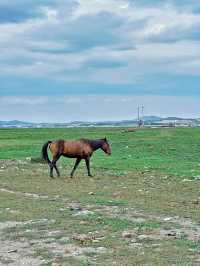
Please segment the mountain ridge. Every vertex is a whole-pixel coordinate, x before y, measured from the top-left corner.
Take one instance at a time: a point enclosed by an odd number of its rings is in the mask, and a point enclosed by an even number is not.
[[[4,121],[0,121],[0,128],[26,128],[31,127],[29,128],[40,127],[69,127],[90,126],[128,126],[137,125],[138,121],[135,117],[133,120],[129,120],[109,121],[92,121],[94,122],[88,121],[76,121],[59,123],[43,122],[33,122],[16,120]],[[171,117],[149,116],[144,116],[143,121],[144,119],[144,124],[149,125],[155,125],[171,123],[182,123],[189,124],[193,123],[197,125],[200,125],[200,118],[189,118]]]

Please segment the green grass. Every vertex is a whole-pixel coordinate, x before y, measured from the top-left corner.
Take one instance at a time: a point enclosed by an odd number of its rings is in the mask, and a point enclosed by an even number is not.
[[[93,158],[93,165],[97,168],[105,168],[110,170],[129,171],[143,169],[147,167],[151,170],[156,170],[170,174],[190,176],[198,175],[200,171],[200,159],[199,154],[200,136],[200,128],[182,128],[160,129],[146,129],[128,133],[123,133],[123,130],[119,128],[94,128],[90,129],[86,128],[72,128],[68,129],[0,129],[0,147],[1,151],[0,155],[0,159],[22,159],[28,157],[38,157],[40,154],[42,144],[48,140],[52,140],[61,138],[66,139],[77,139],[82,137],[91,138],[100,138],[106,135],[112,147],[112,157],[108,158],[98,151]]]
[[[124,133],[122,128],[73,128],[69,129],[0,129],[0,187],[9,191],[0,191],[0,222],[12,221],[23,222],[34,220],[47,219],[54,222],[46,223],[21,224],[15,227],[5,228],[0,239],[14,241],[46,240],[48,231],[58,230],[62,231],[64,236],[69,237],[69,243],[82,247],[104,247],[108,249],[108,253],[95,255],[93,251],[86,253],[86,261],[80,261],[73,257],[62,256],[56,259],[62,265],[91,265],[91,261],[100,265],[192,265],[199,252],[199,243],[185,238],[175,239],[139,240],[140,248],[131,246],[131,239],[124,239],[121,234],[125,230],[135,230],[138,235],[145,234],[154,234],[160,230],[181,228],[180,224],[165,222],[158,219],[163,215],[167,217],[173,216],[187,217],[198,224],[200,223],[199,201],[200,195],[199,189],[200,163],[200,128],[142,129],[134,132]],[[112,150],[112,156],[107,156],[101,151],[95,152],[92,158],[91,170],[95,177],[89,178],[86,174],[86,169],[84,163],[80,165],[73,179],[68,177],[75,160],[63,158],[58,163],[62,178],[50,179],[48,165],[29,162],[26,157],[39,158],[43,142],[56,139],[101,138],[105,136],[109,139]],[[102,239],[98,242],[87,241],[82,244],[72,238],[73,234],[89,234],[91,233],[103,235]],[[35,256],[40,256],[47,260],[47,265],[52,265],[56,255],[47,247],[35,249]],[[85,216],[75,216],[76,212],[68,208],[74,202],[78,202],[82,208],[92,212]],[[48,198],[35,198],[24,193],[31,193],[35,195],[48,196]],[[142,213],[146,219],[137,222],[137,218],[143,218],[137,212]],[[60,238],[54,237],[53,244],[60,243]],[[8,193],[12,190],[16,193]]]

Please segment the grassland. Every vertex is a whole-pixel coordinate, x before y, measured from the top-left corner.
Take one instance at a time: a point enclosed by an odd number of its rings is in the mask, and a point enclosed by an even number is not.
[[[199,187],[200,183],[200,128],[145,129],[128,132],[121,128],[72,128],[70,129],[0,129],[0,245],[3,251],[0,255],[0,265],[15,265],[19,261],[28,263],[32,265],[180,265],[200,265],[200,192]],[[36,158],[40,157],[41,146],[46,141],[60,138],[69,139],[82,138],[100,138],[105,136],[109,139],[112,150],[112,156],[108,157],[101,151],[97,151],[92,158],[92,167],[93,178],[87,177],[84,162],[77,170],[73,179],[69,179],[69,174],[74,162],[72,159],[62,158],[58,165],[61,171],[61,178],[50,179],[47,165],[39,163],[32,163],[29,157]]]

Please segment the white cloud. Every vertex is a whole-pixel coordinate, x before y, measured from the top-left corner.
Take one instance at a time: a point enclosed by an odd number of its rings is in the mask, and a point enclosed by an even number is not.
[[[56,9],[51,8],[47,6],[46,7],[42,7],[40,8],[42,12],[47,19],[49,21],[53,21],[57,22],[58,20],[58,13]]]
[[[192,40],[193,36],[200,26],[200,16],[189,9],[182,10],[177,6],[170,4],[162,4],[154,7],[138,5],[137,2],[131,2],[124,0],[79,0],[62,3],[58,1],[57,5],[38,7],[44,16],[27,19],[19,23],[8,23],[0,24],[0,67],[1,75],[8,75],[53,78],[70,82],[95,82],[124,84],[136,82],[147,73],[174,73],[174,69],[180,74],[187,74],[199,75],[200,47],[200,42]],[[93,26],[91,35],[88,35],[90,30],[82,26],[84,20],[90,22],[91,17],[98,17]],[[98,14],[108,13],[108,18],[116,22],[101,24],[101,18]],[[104,44],[100,41],[105,37],[102,33],[106,26],[110,29]],[[108,67],[97,63],[106,62],[113,63],[114,67]],[[98,67],[91,63],[96,62]]]
[[[82,98],[78,96],[66,96],[63,98],[63,102],[67,104],[80,104],[84,102],[85,101],[83,97]]]
[[[9,97],[0,97],[0,105],[5,106],[20,105],[24,106],[25,105],[32,105],[30,106],[37,105],[42,105],[47,103],[48,102],[48,98],[46,97],[30,97],[22,96],[24,97],[17,96],[19,97],[13,96]]]

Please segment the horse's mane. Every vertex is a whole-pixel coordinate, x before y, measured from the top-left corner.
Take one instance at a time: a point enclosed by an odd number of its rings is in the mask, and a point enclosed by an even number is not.
[[[81,139],[81,141],[82,141],[87,144],[88,144],[94,149],[100,148],[102,145],[103,139],[89,140],[91,139]]]

